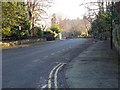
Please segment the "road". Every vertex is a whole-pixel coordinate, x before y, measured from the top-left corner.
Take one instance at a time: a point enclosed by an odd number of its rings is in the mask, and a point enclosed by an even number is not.
[[[3,88],[40,88],[47,85],[48,80],[50,72],[58,63],[68,63],[73,59],[76,57],[85,49],[90,45],[91,39],[68,39],[70,40],[54,41],[50,41],[54,43],[41,44],[28,47],[11,49],[5,50],[3,50],[2,62],[3,72]]]

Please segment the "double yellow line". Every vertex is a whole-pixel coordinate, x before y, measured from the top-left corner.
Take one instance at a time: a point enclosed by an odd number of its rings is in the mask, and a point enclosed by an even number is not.
[[[48,88],[51,88],[52,84],[52,82],[51,82],[54,71],[55,71],[54,78],[54,87],[57,88],[58,88],[57,81],[57,76],[58,72],[62,66],[63,66],[67,63],[60,63],[56,65],[51,71],[49,75],[48,86]]]

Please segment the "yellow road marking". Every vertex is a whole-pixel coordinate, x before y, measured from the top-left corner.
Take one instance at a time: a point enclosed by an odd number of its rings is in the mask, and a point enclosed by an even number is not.
[[[64,63],[58,67],[55,72],[54,77],[54,82],[55,88],[58,88],[57,83],[57,76],[59,69],[66,63]]]
[[[49,75],[48,86],[48,88],[51,88],[51,81],[52,75],[54,71],[61,63],[60,63],[54,67],[51,71]]]

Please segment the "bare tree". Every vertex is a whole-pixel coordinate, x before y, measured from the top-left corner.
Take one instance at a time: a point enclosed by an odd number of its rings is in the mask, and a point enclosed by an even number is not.
[[[82,33],[86,32],[86,27],[85,28],[84,19],[79,19],[79,18],[71,20],[70,19],[65,19],[61,21],[61,25],[64,28],[62,29],[62,34],[63,34],[63,36],[65,36],[65,37],[76,37]],[[89,26],[88,24],[90,23],[86,19],[85,22],[87,27],[90,28],[88,27]],[[88,26],[87,26],[88,25]]]
[[[52,17],[51,22],[51,26],[53,26],[57,25],[57,21],[56,14],[53,14]]]
[[[42,21],[40,20],[45,19],[48,18],[44,16],[47,16],[46,9],[47,8],[49,8],[52,1],[53,0],[27,0],[27,4],[29,16],[30,26],[30,35],[33,36],[34,36],[34,28],[33,30],[35,23],[38,21]]]
[[[109,4],[106,2],[108,1],[104,2],[105,0],[98,0],[95,2],[85,2],[85,0],[84,1],[81,5],[80,3],[80,6],[84,6],[87,10],[87,11],[84,15],[86,18],[90,23],[94,21],[96,17],[97,17],[103,13],[104,13],[104,12],[106,8],[105,9],[106,5],[104,4]]]

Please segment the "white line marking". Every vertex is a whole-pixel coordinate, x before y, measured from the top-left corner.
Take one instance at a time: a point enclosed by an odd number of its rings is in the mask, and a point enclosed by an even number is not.
[[[66,63],[64,63],[58,67],[55,72],[54,77],[54,82],[55,88],[58,88],[57,83],[57,76],[59,69]]]
[[[37,62],[41,59],[36,59],[34,60],[33,61],[33,62]]]
[[[51,71],[49,75],[48,86],[48,88],[51,88],[51,80],[53,72],[61,63],[60,63],[56,65]]]
[[[51,55],[54,55],[56,53],[51,53]]]
[[[47,58],[49,56],[44,56],[44,58]]]
[[[41,87],[42,88],[46,88],[47,86],[47,84]]]

